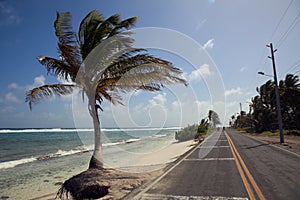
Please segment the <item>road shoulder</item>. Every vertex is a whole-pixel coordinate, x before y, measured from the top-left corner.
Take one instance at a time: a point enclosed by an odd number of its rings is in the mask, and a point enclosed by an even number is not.
[[[270,144],[274,146],[282,149],[296,154],[299,156],[300,156],[300,138],[299,136],[285,135],[285,145],[281,145],[279,140],[279,136],[272,136],[264,135],[253,133],[248,133],[244,131],[238,131],[244,135],[260,141]]]

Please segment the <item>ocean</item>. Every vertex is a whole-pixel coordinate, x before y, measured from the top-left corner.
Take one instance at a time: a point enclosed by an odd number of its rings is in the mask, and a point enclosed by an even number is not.
[[[0,199],[30,199],[51,191],[56,191],[64,180],[88,168],[89,161],[93,148],[93,129],[63,129],[57,128],[55,129],[0,129]],[[153,153],[175,141],[174,134],[181,127],[169,127],[171,128],[117,129],[102,129],[104,166],[116,168],[126,168],[134,165],[133,161],[146,154]]]

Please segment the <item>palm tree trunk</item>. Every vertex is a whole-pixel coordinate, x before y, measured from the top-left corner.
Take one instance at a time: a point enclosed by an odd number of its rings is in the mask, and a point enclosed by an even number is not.
[[[90,103],[89,106],[90,114],[93,120],[94,132],[94,149],[93,154],[90,160],[89,167],[89,169],[103,169],[103,163],[102,146],[101,131],[100,127],[100,123],[96,106],[95,107],[95,103]]]

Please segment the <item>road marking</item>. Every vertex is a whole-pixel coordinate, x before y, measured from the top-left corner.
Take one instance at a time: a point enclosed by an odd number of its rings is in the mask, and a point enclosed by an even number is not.
[[[175,164],[166,171],[166,172],[156,179],[149,185],[144,189],[137,194],[133,199],[141,199],[141,197],[142,195],[156,184],[169,173],[176,167],[180,164],[188,157],[194,152],[196,151],[198,147],[203,145],[203,142],[204,142],[210,139],[210,138],[213,134],[209,136],[205,138],[206,139],[198,145],[198,146],[193,149],[186,155],[177,163]]]
[[[234,151],[231,143],[230,142],[226,132],[225,133],[225,134],[228,139],[230,146],[230,148],[235,159],[235,162],[241,177],[244,185],[248,194],[250,198],[250,200],[255,200],[255,197],[247,179],[243,171],[238,159],[237,158],[237,157]]]
[[[265,198],[257,184],[254,179],[250,172],[246,166],[243,160],[237,150],[230,137],[226,131],[224,132],[227,138],[233,154],[235,158],[236,163],[241,176],[244,184],[249,195],[250,199],[250,200],[255,199],[255,197],[251,188],[245,176],[244,172],[245,172],[253,187],[260,200],[265,200]]]
[[[227,138],[226,140],[224,139],[213,139],[215,140],[206,141],[209,142],[216,142],[221,141],[222,142],[226,141],[227,143]]]
[[[172,195],[154,194],[153,194],[146,193],[142,195],[141,200],[145,199],[150,200],[170,200],[168,199],[177,200],[191,200],[189,199],[198,200],[248,200],[248,198],[244,197],[230,197],[212,196],[190,196]]]
[[[231,146],[203,146],[201,147],[196,147],[200,149],[207,148],[228,148]]]
[[[220,160],[221,161],[234,160],[234,158],[201,158],[203,159],[199,158],[194,159],[190,158],[192,159],[185,159],[185,161],[219,161]]]

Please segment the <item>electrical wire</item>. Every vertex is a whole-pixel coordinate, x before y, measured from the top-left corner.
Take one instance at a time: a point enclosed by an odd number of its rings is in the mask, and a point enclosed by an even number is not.
[[[293,74],[296,75],[299,71],[300,73],[300,70],[297,71]]]
[[[300,11],[296,17],[295,17],[293,21],[285,32],[282,36],[277,43],[277,47],[279,48],[287,38],[291,31],[295,28],[298,23],[299,21],[300,23]]]
[[[287,13],[291,6],[294,1],[295,0],[291,0],[287,7],[283,13],[274,30],[271,35],[269,42],[272,41],[275,34],[278,30],[279,27]],[[265,55],[266,48],[264,47],[263,51],[262,51],[260,59],[258,65],[256,69],[256,71],[261,68],[263,70],[265,68],[267,60],[266,57],[267,59],[266,53]],[[255,78],[253,78],[250,83],[250,88],[254,84]]]
[[[270,42],[271,41],[272,41],[273,38],[279,27],[279,26],[283,20],[288,10],[292,4],[294,0],[291,0],[288,6],[285,10],[279,21],[276,26],[271,36]]]
[[[277,46],[278,48],[284,43],[288,36],[291,32],[296,26],[300,20],[300,11],[286,30],[282,36],[280,38],[277,43]],[[290,8],[294,1],[295,0],[291,0],[286,8],[283,13],[274,30],[271,35],[270,40],[271,41],[272,41],[275,35],[278,31],[278,30]],[[258,68],[264,69],[266,65],[267,60],[264,56],[265,48],[262,53],[262,55],[260,59],[259,64],[256,70],[260,69]],[[288,69],[282,76],[289,71],[295,70],[299,65],[297,60],[297,62]],[[254,77],[250,83],[250,86],[251,88],[254,83],[255,78]],[[262,66],[262,62],[264,61],[264,63]]]
[[[292,71],[296,69],[300,66],[300,60],[298,60],[292,65],[290,65],[292,66],[288,68],[280,77],[283,78],[281,77],[290,71]]]

